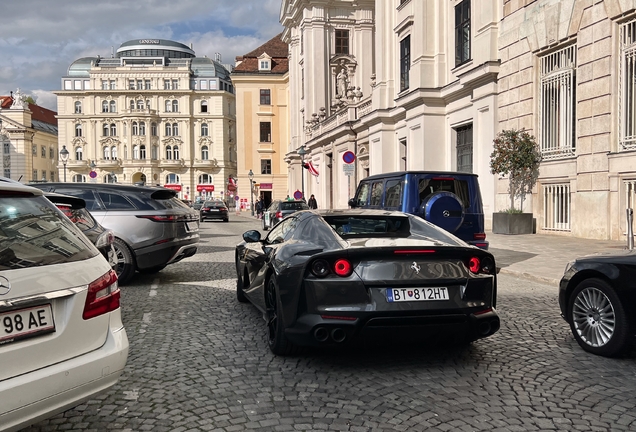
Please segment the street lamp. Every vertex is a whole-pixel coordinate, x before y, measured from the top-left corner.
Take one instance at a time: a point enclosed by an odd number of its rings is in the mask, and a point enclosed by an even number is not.
[[[248,175],[248,177],[250,181],[250,189],[251,209],[251,215],[254,216],[254,211],[253,192],[253,180],[254,174],[252,170],[253,169],[250,169]]]
[[[304,145],[301,145],[297,151],[298,154],[301,158],[301,188],[302,198],[304,198],[304,171],[305,167],[304,166],[304,157],[307,153],[307,152]]]
[[[69,156],[69,151],[67,150],[65,145],[63,145],[63,147],[60,151],[59,155],[64,167],[64,182],[66,182],[66,166]]]

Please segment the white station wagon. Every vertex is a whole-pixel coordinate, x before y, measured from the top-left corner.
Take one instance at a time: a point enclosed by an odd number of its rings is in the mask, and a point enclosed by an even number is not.
[[[120,295],[115,272],[91,242],[37,189],[0,178],[0,432],[17,430],[75,406],[112,386],[118,381],[127,361],[129,344],[121,318]]]

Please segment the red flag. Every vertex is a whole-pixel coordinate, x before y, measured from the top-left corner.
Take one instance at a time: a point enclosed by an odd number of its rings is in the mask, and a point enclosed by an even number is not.
[[[318,177],[319,176],[319,172],[317,170],[309,160],[307,163],[307,168],[311,175]]]

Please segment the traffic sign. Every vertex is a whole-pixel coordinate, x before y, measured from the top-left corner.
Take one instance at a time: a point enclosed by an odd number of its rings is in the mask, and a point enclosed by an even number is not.
[[[301,191],[297,190],[296,190],[293,195],[295,199],[299,200],[300,199],[304,196],[303,195]]]
[[[343,171],[346,177],[347,176],[353,176],[355,172],[355,164],[346,164],[348,165],[343,165]]]
[[[354,153],[351,151],[345,151],[343,155],[343,161],[347,164],[351,164],[355,161],[356,157]]]
[[[90,178],[93,179],[97,177],[97,175],[96,171],[91,171],[89,174]]]

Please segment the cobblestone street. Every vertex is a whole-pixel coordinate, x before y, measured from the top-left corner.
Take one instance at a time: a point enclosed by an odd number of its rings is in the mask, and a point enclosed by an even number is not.
[[[202,223],[202,241],[197,254],[152,276],[138,275],[122,291],[123,318],[130,341],[130,354],[125,372],[117,385],[102,396],[25,430],[32,431],[145,431],[338,430],[342,431],[493,430],[509,431],[558,430],[636,430],[636,355],[618,359],[595,357],[579,348],[558,311],[557,288],[502,273],[499,277],[498,310],[502,319],[502,329],[492,337],[465,346],[430,346],[352,351],[308,351],[298,357],[274,357],[267,348],[265,323],[253,305],[237,303],[235,292],[234,247],[243,231],[260,226],[254,219],[230,215],[230,223],[210,222]]]

